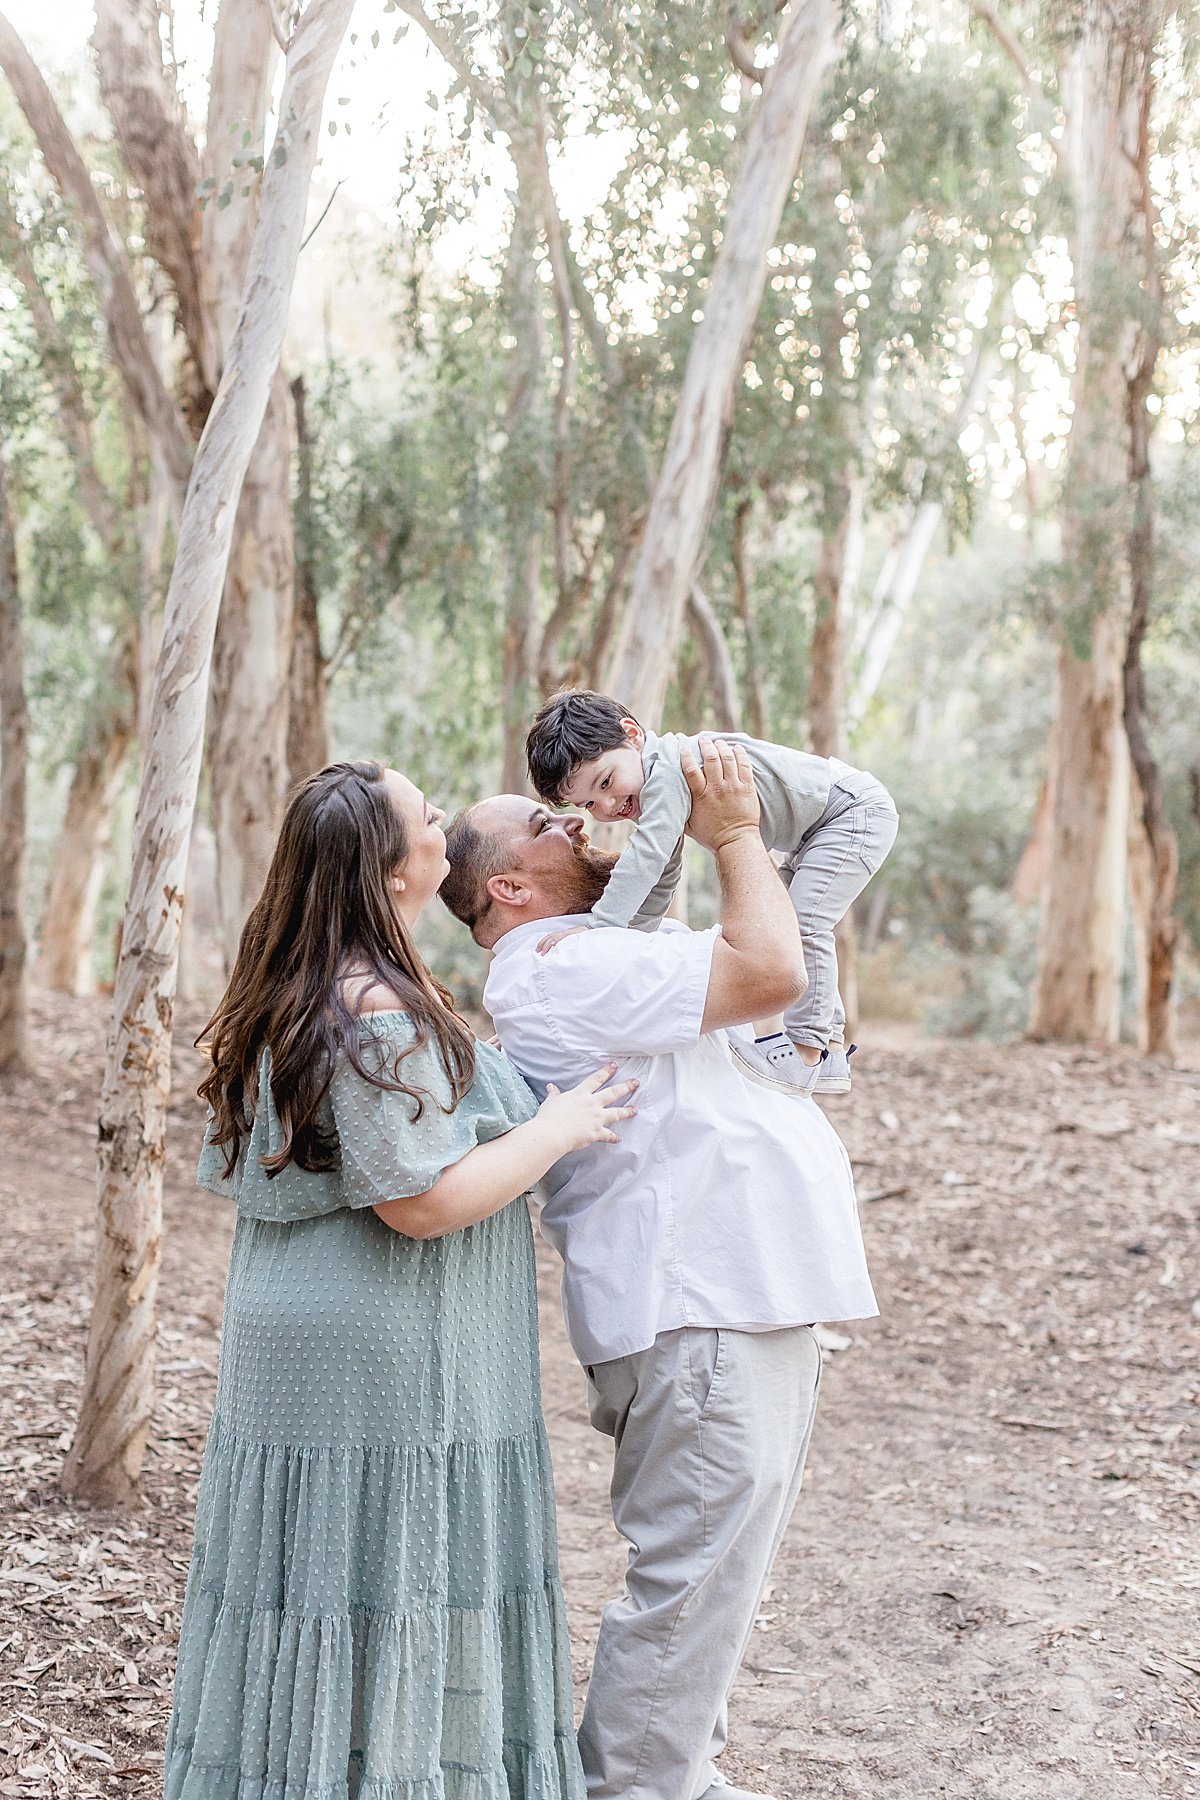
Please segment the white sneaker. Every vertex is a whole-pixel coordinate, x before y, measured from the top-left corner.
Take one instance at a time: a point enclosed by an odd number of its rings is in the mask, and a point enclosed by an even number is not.
[[[806,1064],[793,1043],[782,1031],[749,1042],[732,1035],[729,1040],[734,1062],[748,1078],[777,1092],[809,1098],[817,1089],[818,1079],[825,1060],[811,1066]]]
[[[857,1045],[831,1044],[819,1067],[820,1073],[814,1088],[815,1094],[845,1094],[851,1090],[852,1082],[849,1060],[856,1051]]]

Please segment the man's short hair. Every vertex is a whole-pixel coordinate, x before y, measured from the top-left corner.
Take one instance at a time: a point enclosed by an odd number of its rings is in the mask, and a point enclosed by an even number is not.
[[[554,695],[542,705],[527,736],[526,749],[530,776],[537,794],[549,804],[566,804],[565,787],[580,765],[599,756],[604,750],[621,747],[628,742],[620,722],[632,716],[616,699],[588,690],[566,690]]]
[[[473,807],[467,807],[457,814],[446,831],[446,856],[451,866],[439,890],[440,896],[449,909],[475,936],[492,903],[486,886],[492,876],[503,872],[512,866],[513,856],[511,844],[497,834],[481,831],[472,820]]]

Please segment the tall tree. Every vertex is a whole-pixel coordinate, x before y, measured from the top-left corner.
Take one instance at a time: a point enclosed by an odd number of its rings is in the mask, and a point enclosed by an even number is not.
[[[1058,652],[1050,793],[1050,843],[1030,1030],[1035,1038],[1111,1043],[1119,1036],[1130,765],[1125,725],[1124,673],[1130,625],[1130,542],[1136,485],[1132,479],[1127,358],[1143,329],[1147,194],[1139,169],[1139,146],[1153,91],[1153,62],[1163,7],[1126,0],[1082,0],[1061,81],[1067,123],[1073,216],[1070,241],[1079,332],[1072,389],[1072,421],[1061,507],[1063,619]]]
[[[755,324],[768,270],[767,262],[803,147],[810,109],[834,45],[840,10],[835,0],[810,0],[781,21],[778,55],[769,70],[757,74],[763,88],[748,129],[741,163],[733,180],[703,314],[692,339],[681,389],[635,563],[623,630],[613,662],[610,686],[643,717],[657,722],[670,678],[675,648],[689,593],[699,572],[720,476],[736,389]]]
[[[187,854],[201,761],[209,665],[233,533],[237,496],[260,431],[282,348],[327,82],[355,0],[309,0],[288,41],[278,134],[268,161],[241,309],[228,346],[219,387],[199,445],[182,516],[149,712],[149,726],[135,819],[133,859],[114,994],[114,1019],[101,1102],[97,1273],[82,1408],[63,1478],[67,1490],[102,1504],[128,1503],[135,1494],[154,1404],[154,1355],[165,1113],[169,1094],[171,1032]]]
[[[191,139],[175,76],[165,60],[157,0],[98,0],[94,37],[102,91],[124,160],[145,196],[149,248],[171,279],[193,374],[182,399],[198,429],[212,401],[237,315],[258,209],[266,120],[277,48],[272,22],[274,0],[222,0],[217,14],[203,157]],[[214,656],[209,753],[222,927],[227,960],[233,957],[243,921],[258,892],[289,779],[287,747],[294,602],[294,544],[291,499],[292,411],[285,376],[277,371],[260,437],[243,486]]]

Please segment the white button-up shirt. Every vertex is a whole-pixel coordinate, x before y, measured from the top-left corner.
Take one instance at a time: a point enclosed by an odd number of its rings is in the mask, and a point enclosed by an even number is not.
[[[572,1345],[585,1366],[646,1349],[660,1332],[686,1326],[764,1329],[872,1316],[878,1311],[866,1267],[849,1160],[838,1137],[814,1101],[775,1092],[743,1077],[731,1058],[728,1032],[700,1032],[717,928],[696,933],[670,920],[652,935],[614,928],[591,929],[538,956],[535,946],[544,935],[579,923],[567,917],[529,922],[510,931],[497,943],[483,998],[506,1052],[540,1097],[549,1083],[568,1088],[608,1061],[619,1062],[617,1078],[638,1077],[637,1117],[619,1126],[620,1144],[599,1143],[563,1158],[548,1174],[541,1228],[564,1260],[563,1300]]]

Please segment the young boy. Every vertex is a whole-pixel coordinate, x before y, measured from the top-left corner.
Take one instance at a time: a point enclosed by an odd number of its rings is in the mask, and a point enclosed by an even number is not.
[[[717,734],[746,747],[761,806],[760,830],[767,847],[785,854],[782,869],[799,922],[810,984],[784,1018],[784,1030],[733,1048],[749,1074],[804,1093],[839,1094],[850,1090],[849,1048],[844,1043],[845,1011],[838,991],[834,928],[886,857],[897,835],[898,815],[889,793],[877,779],[834,758],[823,758],[730,731]],[[700,761],[695,737],[647,732],[616,700],[591,691],[566,691],[553,696],[539,711],[526,741],[533,787],[547,803],[578,808],[600,821],[628,820],[637,826],[588,922],[590,926],[652,927],[665,915],[679,877],[691,798],[680,764],[680,747],[687,742]]]

